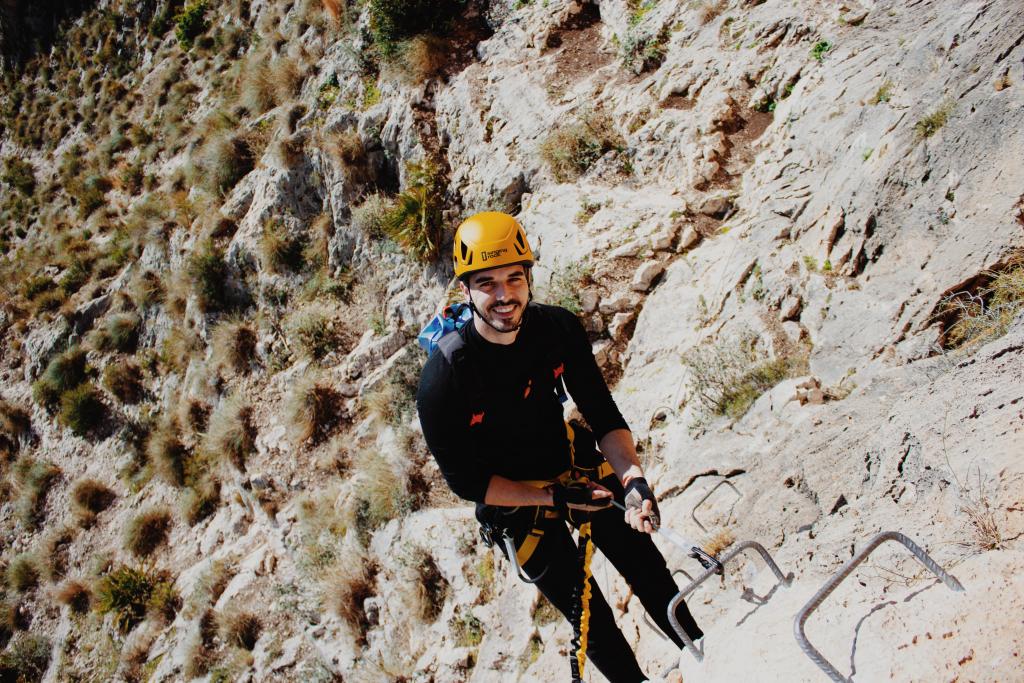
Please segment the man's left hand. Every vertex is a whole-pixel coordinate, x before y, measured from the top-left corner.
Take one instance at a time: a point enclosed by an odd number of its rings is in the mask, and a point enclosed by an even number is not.
[[[628,481],[625,487],[625,503],[626,507],[625,518],[626,522],[636,530],[641,532],[650,534],[657,530],[660,525],[660,515],[655,497],[645,478],[641,477],[634,477]]]

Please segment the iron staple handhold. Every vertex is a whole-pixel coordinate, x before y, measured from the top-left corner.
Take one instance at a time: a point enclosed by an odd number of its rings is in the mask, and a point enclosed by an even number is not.
[[[959,581],[940,567],[922,548],[904,534],[894,531],[887,531],[878,534],[869,541],[867,545],[841,567],[815,594],[794,618],[794,635],[800,647],[806,655],[834,681],[841,683],[849,683],[852,679],[843,676],[807,639],[804,628],[806,622],[812,612],[817,609],[844,579],[879,546],[890,540],[901,543],[928,569],[952,590],[962,593],[965,589]]]

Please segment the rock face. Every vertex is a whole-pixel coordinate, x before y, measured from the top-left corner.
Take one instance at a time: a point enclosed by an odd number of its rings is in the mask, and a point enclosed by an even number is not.
[[[368,7],[306,2],[283,7],[257,0],[245,11],[210,7],[210,26],[267,27],[265,39],[237,50],[303,66],[298,86],[260,115],[216,99],[236,67],[203,51],[182,52],[169,34],[148,47],[142,93],[167,69],[203,93],[183,115],[198,130],[187,146],[157,153],[144,167],[170,201],[140,228],[148,236],[121,270],[47,310],[26,295],[1,309],[3,401],[31,408],[31,429],[14,435],[18,422],[4,411],[0,444],[15,457],[52,461],[62,470],[39,503],[40,530],[25,521],[24,466],[0,469],[3,563],[45,544],[51,529],[83,526],[67,549],[68,578],[136,561],[122,546],[123,530],[144,506],[181,506],[168,540],[149,561],[169,575],[184,604],[172,616],[151,614],[124,642],[107,616],[84,620],[49,602],[49,587],[18,597],[31,633],[56,633],[46,680],[113,676],[139,657],[155,682],[203,676],[253,680],[545,681],[566,678],[570,630],[478,535],[470,504],[453,498],[425,449],[410,397],[424,358],[413,339],[450,293],[449,240],[460,217],[489,208],[516,213],[534,246],[536,297],[577,307],[671,529],[726,553],[731,540],[760,542],[794,581],[780,587],[758,557],[742,555],[687,598],[706,634],[703,664],[679,652],[651,627],[616,570],[598,554],[593,571],[647,674],[712,681],[823,679],[793,638],[792,619],[824,582],[879,531],[904,532],[961,581],[967,592],[952,594],[897,544],[885,544],[826,600],[806,625],[809,639],[842,674],[862,680],[1013,680],[1022,669],[1024,576],[1024,318],[1018,284],[994,335],[955,349],[950,332],[962,311],[991,310],[994,277],[1019,270],[1024,242],[1024,12],[1014,0],[974,3],[685,2],[621,0],[469,3],[446,42],[444,66],[431,63],[429,40],[367,70],[371,24]],[[89,382],[130,356],[143,370],[143,397],[131,405],[102,390],[112,427],[79,437],[33,399],[31,385],[57,354],[86,340]],[[374,194],[415,189],[416,163],[438,168],[445,226],[435,259],[417,260],[373,222]],[[232,118],[267,149],[229,192],[211,194],[185,172],[195,150],[219,130],[218,116]],[[157,303],[139,303],[138,353],[111,352],[92,340],[94,331],[136,299],[143,272],[167,275]],[[208,242],[223,250],[227,290],[250,297],[237,319],[200,301],[196,260]],[[41,177],[63,183],[58,160],[88,133],[77,126],[49,152],[28,149],[16,127],[0,136],[3,158],[29,158]],[[119,179],[108,195],[115,206],[88,219],[107,235],[145,212]],[[115,487],[111,508],[82,518],[71,503],[72,485],[86,475]],[[174,425],[191,460],[184,486],[159,469],[160,440]],[[274,261],[273,225],[296,237],[322,277]],[[261,635],[244,648],[225,624],[242,611],[259,616]],[[237,324],[249,324],[254,342],[233,361],[222,339]],[[209,514],[192,521],[201,476],[218,491]],[[656,535],[671,568],[700,572],[694,561]],[[233,402],[246,406],[244,431],[220,430]],[[98,70],[83,80],[98,92],[117,87]],[[32,255],[31,230],[4,264]],[[153,110],[125,105],[128,118],[146,124]],[[120,174],[144,152],[109,160]],[[43,261],[48,278],[68,267]],[[224,453],[250,443],[245,459]]]

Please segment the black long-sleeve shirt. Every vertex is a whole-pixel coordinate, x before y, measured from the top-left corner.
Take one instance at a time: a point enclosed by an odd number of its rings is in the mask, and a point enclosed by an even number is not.
[[[466,367],[457,374],[439,350],[434,352],[424,367],[417,396],[417,407],[425,439],[451,489],[462,498],[482,503],[492,474],[514,480],[550,480],[570,468],[570,453],[561,404],[555,393],[555,363],[564,363],[565,385],[598,440],[613,429],[628,428],[596,364],[584,329],[572,313],[560,307],[532,304],[527,309],[516,341],[508,346],[487,342],[470,323],[457,333],[463,335]],[[464,378],[473,371],[479,379],[469,388]]]

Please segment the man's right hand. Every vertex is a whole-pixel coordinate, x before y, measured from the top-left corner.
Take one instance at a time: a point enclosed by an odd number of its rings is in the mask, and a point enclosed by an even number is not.
[[[592,512],[604,509],[611,505],[613,496],[610,490],[592,482],[573,481],[565,485],[555,483],[549,489],[552,494],[553,506],[563,514],[567,514],[569,510]]]

